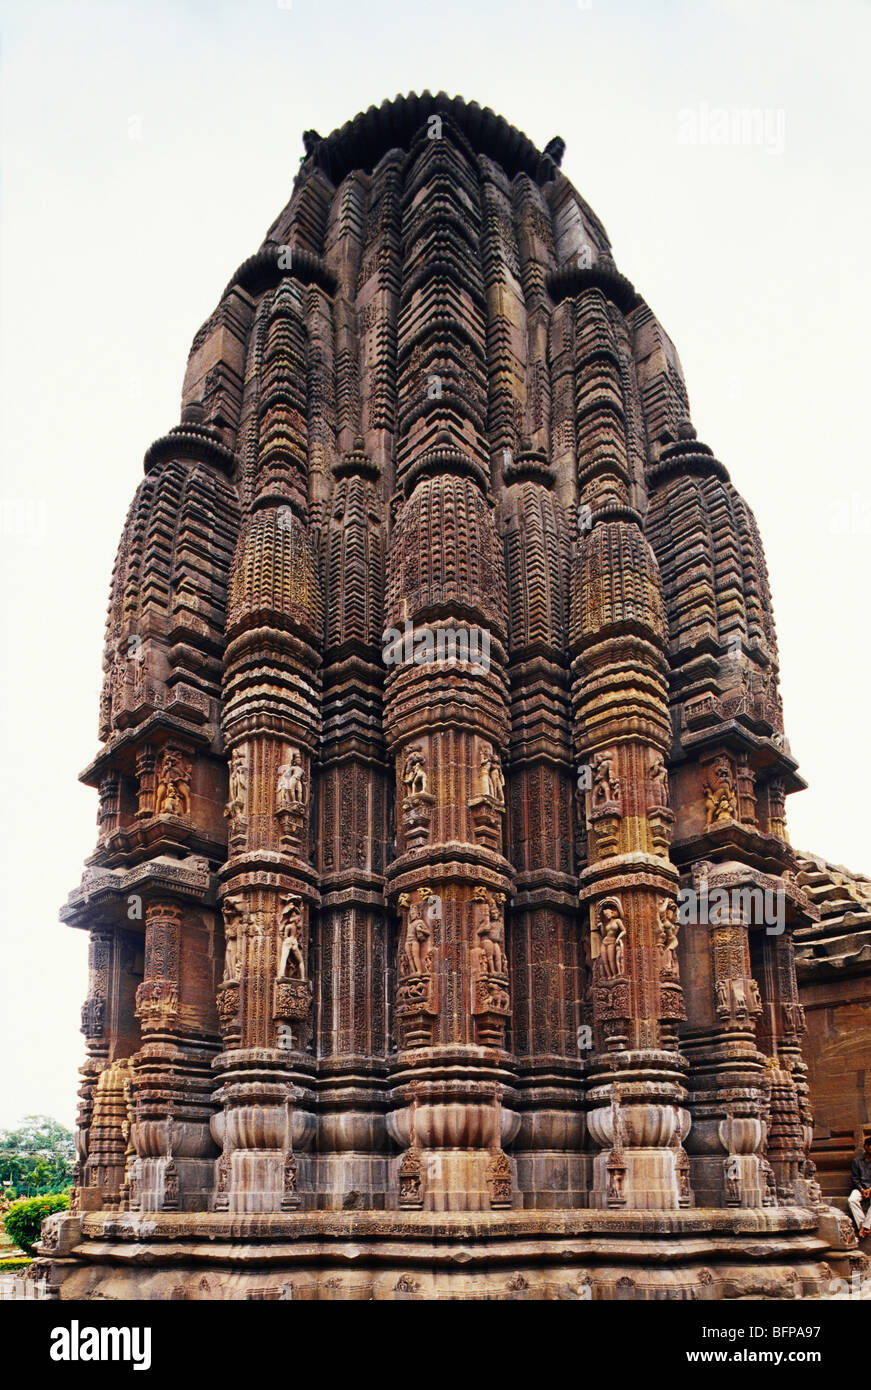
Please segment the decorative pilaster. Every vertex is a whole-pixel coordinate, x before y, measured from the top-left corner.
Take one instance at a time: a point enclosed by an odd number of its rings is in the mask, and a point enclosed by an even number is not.
[[[665,647],[667,629],[657,564],[642,532],[640,515],[628,504],[629,474],[624,389],[617,368],[617,312],[599,288],[590,287],[575,299],[577,432],[584,446],[578,460],[581,529],[573,585],[571,636],[575,751],[584,776],[590,858],[581,873],[580,899],[589,913],[596,1054],[590,1065],[588,1129],[600,1152],[594,1157],[592,1205],[604,1207],[619,1198],[632,1208],[672,1208],[687,1200],[681,1148],[690,1127],[676,1032],[684,1012],[677,965],[676,871],[663,853],[669,824],[666,781],[661,766],[669,750]],[[615,1087],[619,1088],[619,1133],[616,1127]]]
[[[298,283],[288,280],[266,301],[262,312],[257,444],[250,508],[240,531],[228,603],[222,720],[228,763],[229,858],[221,873],[225,937],[225,971],[217,996],[225,1049],[214,1063],[219,1082],[212,1131],[222,1155],[216,1166],[214,1200],[230,1211],[278,1211],[310,1189],[306,1152],[314,1133],[311,1082],[313,915],[319,900],[316,871],[310,857],[313,764],[320,727],[320,677],[323,610],[315,542],[306,519],[305,418],[295,406],[305,401],[301,381],[305,338]]]

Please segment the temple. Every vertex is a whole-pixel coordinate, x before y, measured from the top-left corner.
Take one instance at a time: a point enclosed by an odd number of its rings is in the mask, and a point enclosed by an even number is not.
[[[804,786],[784,732],[768,577],[755,519],[710,448],[696,438],[677,352],[645,301],[616,267],[604,227],[561,170],[563,140],[539,148],[477,103],[424,92],[375,106],[326,138],[310,130],[290,200],[192,342],[178,424],[149,447],[112,574],[97,755],[82,777],[99,792],[98,845],[61,916],[91,939],[75,1189],[71,1211],[46,1223],[38,1266],[58,1298],[780,1298],[823,1295],[833,1274],[864,1267],[849,1220],[823,1196],[809,1151],[814,1127],[798,978],[823,997],[833,935],[825,865],[796,855],[786,835],[785,797]],[[830,1126],[847,1157],[858,1132],[855,1111],[834,1105]]]

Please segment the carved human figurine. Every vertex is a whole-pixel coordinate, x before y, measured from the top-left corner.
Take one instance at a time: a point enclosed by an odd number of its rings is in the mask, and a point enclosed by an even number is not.
[[[426,973],[428,952],[432,936],[430,921],[433,907],[437,904],[437,899],[429,887],[419,887],[418,892],[418,902],[413,902],[407,893],[399,896],[399,905],[408,909],[404,947],[404,951],[407,973],[419,975]]]
[[[732,1000],[736,1016],[740,1019],[746,1019],[748,1013],[748,1009],[745,991],[745,981],[742,979],[735,979],[731,982],[732,986]]]
[[[725,1197],[727,1205],[741,1205],[741,1168],[740,1161],[736,1155],[730,1155],[724,1161],[724,1173]]]
[[[401,1206],[421,1206],[422,1172],[420,1154],[414,1142],[414,1137],[412,1132],[412,1143],[408,1150],[404,1153],[398,1169],[399,1187],[399,1200]]]
[[[611,1152],[607,1166],[608,1178],[608,1201],[612,1204],[622,1204],[625,1198],[625,1182],[626,1170],[621,1151],[615,1149]]]
[[[736,807],[736,800],[731,767],[725,759],[721,759],[716,765],[713,782],[705,782],[705,799],[707,811],[707,825],[710,827],[724,821],[734,819]]]
[[[659,902],[658,913],[659,943],[662,956],[662,969],[668,972],[677,972],[678,968],[677,956],[678,936],[679,931],[677,902],[673,899],[664,897]]]
[[[777,1201],[776,1179],[771,1165],[765,1157],[760,1159],[760,1168],[765,1184],[765,1193],[763,1197],[763,1205],[776,1205]]]
[[[715,1006],[718,1014],[728,1014],[729,1008],[728,993],[726,983],[722,980],[717,980],[715,988]]]
[[[816,1178],[817,1166],[809,1157],[804,1162],[801,1169],[803,1177],[807,1183],[808,1195],[812,1206],[821,1206],[824,1202],[821,1186]]]
[[[226,1203],[219,1200],[227,1194],[229,1190],[231,1175],[231,1156],[229,1151],[225,1148],[220,1157],[217,1164],[216,1193],[216,1209],[226,1208]]]
[[[606,898],[600,906],[601,960],[601,972],[607,978],[614,978],[623,975],[625,963],[625,946],[626,930],[622,915],[622,906],[617,898]]]
[[[304,981],[306,977],[305,964],[299,938],[302,925],[302,900],[295,895],[289,894],[281,898],[282,907],[280,918],[282,933],[278,979],[297,978]],[[290,970],[291,962],[296,966],[295,974]]]
[[[493,796],[500,804],[504,804],[505,794],[505,781],[500,756],[494,751],[490,761],[490,779],[493,789]]]
[[[483,755],[480,762],[482,790],[484,795],[499,803],[504,805],[504,790],[505,784],[501,761],[494,748],[490,745]]]
[[[288,1151],[285,1156],[284,1169],[284,1196],[291,1197],[297,1193],[298,1175],[298,1167],[295,1155],[292,1151]]]
[[[413,747],[408,750],[403,768],[402,781],[407,789],[406,796],[412,796],[421,795],[427,793],[428,777],[424,755],[419,747]]]
[[[751,978],[747,983],[747,989],[750,997],[749,1006],[750,1012],[754,1014],[761,1014],[763,1007],[759,986],[756,980]]]
[[[224,815],[233,822],[243,817],[245,812],[247,795],[247,771],[244,754],[241,748],[235,748],[232,753],[229,774],[229,798],[225,808]]]
[[[296,749],[291,749],[289,761],[278,766],[277,805],[279,810],[304,806],[306,801],[306,780],[300,752]]]
[[[650,794],[651,806],[666,807],[668,803],[668,772],[664,761],[661,756],[657,754],[651,764],[649,770]]]
[[[678,1189],[678,1198],[680,1202],[686,1203],[691,1199],[690,1176],[690,1167],[689,1158],[685,1150],[682,1146],[678,1148],[675,1160],[675,1172]]]
[[[619,800],[620,783],[615,773],[615,755],[610,749],[596,754],[593,763],[593,777],[592,800],[595,807]]]
[[[162,754],[158,769],[155,799],[155,815],[166,814],[186,815],[190,814],[190,764],[176,749],[167,747]]]
[[[224,898],[222,906],[225,932],[225,956],[223,982],[228,983],[238,981],[239,971],[239,944],[238,940],[239,926],[242,913],[242,906],[240,900],[232,897]]]
[[[128,663],[120,653],[116,653],[106,678],[106,689],[107,693],[106,706],[110,718],[122,708],[128,672]]]
[[[484,796],[492,798],[495,798],[495,794],[492,781],[491,772],[491,749],[484,752],[480,762],[481,789]]]
[[[475,900],[486,903],[487,915],[476,929],[476,935],[485,956],[488,972],[496,974],[507,974],[507,966],[504,945],[503,905],[505,900],[505,894],[493,894],[480,887],[475,892]]]

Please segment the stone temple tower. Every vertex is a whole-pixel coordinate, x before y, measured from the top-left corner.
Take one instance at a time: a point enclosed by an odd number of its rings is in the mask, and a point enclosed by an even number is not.
[[[310,131],[291,197],[258,251],[237,270],[191,346],[178,425],[149,447],[112,576],[98,754],[83,775],[99,792],[99,841],[63,919],[90,934],[91,966],[73,1210],[46,1225],[41,1264],[60,1297],[647,1297],[812,1295],[858,1258],[849,1224],[823,1203],[808,1152],[812,1132],[792,936],[819,916],[799,885],[785,826],[784,796],[803,786],[784,734],[768,579],[755,520],[710,448],[696,439],[677,353],[645,301],[615,266],[604,227],[561,171],[562,140],[539,152],[523,134],[477,103],[424,93],[375,106],[325,139]]]

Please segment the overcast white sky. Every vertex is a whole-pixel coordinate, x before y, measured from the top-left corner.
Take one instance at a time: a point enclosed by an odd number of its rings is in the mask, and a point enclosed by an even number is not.
[[[788,802],[793,842],[858,869],[871,870],[867,819],[871,509],[866,440],[869,302],[868,93],[869,6],[856,0],[550,0],[387,4],[338,0],[154,0],[138,3],[0,2],[0,241],[2,440],[2,686],[4,918],[0,955],[0,1126],[37,1111],[72,1123],[82,1043],[77,1027],[86,984],[85,940],[57,923],[57,912],[95,843],[96,794],[75,780],[95,752],[104,612],[116,544],[147,445],[176,421],[190,339],[288,197],[304,128],[326,132],[398,90],[443,89],[492,106],[541,145],[558,132],[568,142],[563,167],[610,232],[619,266],[644,294],[679,348],[699,436],[716,450],[759,518],[772,578],[788,733],[811,789]],[[721,111],[766,113],[763,143],[716,143]]]

